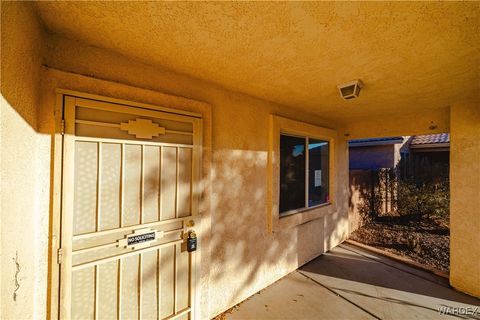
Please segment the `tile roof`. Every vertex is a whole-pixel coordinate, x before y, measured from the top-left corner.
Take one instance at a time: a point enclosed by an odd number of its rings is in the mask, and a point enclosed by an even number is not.
[[[441,134],[421,135],[414,136],[411,141],[410,145],[435,144],[444,143],[449,143],[450,141],[449,134],[447,133],[443,133]]]

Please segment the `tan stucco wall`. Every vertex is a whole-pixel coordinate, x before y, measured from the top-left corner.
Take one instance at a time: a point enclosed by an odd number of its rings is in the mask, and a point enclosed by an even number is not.
[[[210,317],[241,301],[311,259],[339,243],[347,235],[348,229],[346,204],[348,191],[340,186],[347,186],[347,148],[344,138],[339,139],[336,149],[337,211],[332,214],[299,226],[271,234],[267,232],[266,209],[268,133],[268,118],[271,113],[335,129],[339,124],[275,104],[223,89],[218,86],[148,65],[117,54],[56,36],[42,34],[28,6],[21,4],[12,4],[2,14],[2,93],[6,100],[2,105],[2,318],[45,318],[47,310],[48,239],[52,215],[49,211],[52,172],[50,166],[50,158],[53,151],[52,136],[54,128],[55,88],[62,88],[152,104],[190,109],[204,113],[207,136],[205,143],[211,152],[210,169],[204,174],[206,188],[200,235],[201,257],[201,275],[200,288],[201,320]],[[15,303],[12,299],[15,269],[12,258],[18,250],[21,265],[19,297]],[[41,62],[40,47],[41,42],[45,46],[42,73],[38,69]],[[185,100],[183,105],[181,97],[206,102],[211,108]],[[23,55],[15,46],[29,48]]]
[[[45,314],[45,297],[47,270],[46,249],[48,233],[49,152],[48,147],[44,148],[46,140],[48,146],[49,139],[37,133],[37,108],[39,97],[42,34],[34,12],[30,5],[20,2],[1,2],[1,81],[0,142],[1,158],[0,207],[1,242],[0,277],[1,292],[0,319],[28,319]]]
[[[417,112],[401,112],[394,114],[385,115],[380,113],[372,114],[371,116],[351,119],[346,122],[345,133],[349,135],[348,139],[375,138],[382,137],[399,136],[429,134],[449,132],[450,124],[450,111],[449,107],[439,109],[421,110]]]
[[[480,298],[480,172],[480,104],[470,103],[465,103],[452,106],[450,141],[450,190],[451,194],[450,217],[450,282],[453,287]]]
[[[450,124],[448,108],[425,114],[401,115],[397,118],[359,119],[342,128],[340,124],[302,112],[223,89],[218,86],[164,70],[108,51],[56,36],[43,34],[34,14],[26,3],[2,3],[2,47],[1,162],[1,299],[0,318],[45,318],[47,305],[48,241],[51,214],[49,210],[52,174],[50,167],[55,100],[54,90],[58,87],[130,100],[173,107],[199,109],[206,118],[207,133],[212,137],[205,141],[211,152],[210,170],[205,173],[206,192],[201,227],[205,231],[201,236],[201,319],[212,316],[240,301],[341,241],[348,234],[348,170],[347,145],[343,133],[351,134],[348,138],[441,132],[448,132]],[[268,117],[271,113],[339,130],[339,140],[336,148],[337,212],[291,229],[271,234],[266,231],[266,199],[268,128]],[[211,110],[186,102],[179,96],[211,104]],[[16,266],[14,261],[17,251],[19,265],[17,298],[14,302]],[[451,283],[473,283],[462,273],[456,273],[457,279]],[[469,265],[468,273],[472,270],[464,255],[457,257],[458,266]],[[44,68],[40,71],[42,43],[46,50],[43,55]],[[433,130],[428,129],[432,121],[438,126]],[[464,164],[465,158],[460,158],[458,164]],[[468,213],[474,219],[474,210]],[[462,133],[463,124],[457,132]]]
[[[211,111],[212,153],[211,180],[207,182],[211,188],[210,209],[203,218],[210,232],[202,236],[202,291],[200,295],[202,307],[202,319],[212,316],[241,301],[316,256],[339,243],[347,234],[346,192],[339,187],[345,186],[347,175],[347,148],[344,140],[339,141],[337,148],[338,211],[333,214],[281,232],[271,234],[267,232],[266,211],[268,132],[268,116],[272,113],[332,128],[337,124],[306,114],[300,114],[285,107],[226,90],[214,85],[148,66],[119,55],[51,35],[48,39],[48,51],[46,63],[49,67],[71,72],[46,71],[45,76],[56,80],[45,88],[45,93],[59,87],[155,104],[159,102],[155,92],[164,92],[209,103],[212,107]],[[129,89],[121,84],[150,89],[150,93],[137,94],[139,89]],[[90,76],[110,81],[93,80]]]

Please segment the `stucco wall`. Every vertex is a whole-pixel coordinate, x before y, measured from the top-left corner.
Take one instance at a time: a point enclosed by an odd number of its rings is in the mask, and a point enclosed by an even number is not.
[[[1,287],[1,303],[0,318],[45,318],[47,299],[48,236],[51,219],[49,210],[52,174],[50,170],[55,99],[54,90],[58,87],[130,100],[174,107],[185,97],[210,104],[212,110],[203,110],[211,140],[206,141],[212,155],[208,172],[204,175],[206,187],[201,239],[201,319],[208,318],[235,304],[338,243],[348,233],[348,153],[346,141],[342,138],[336,147],[337,212],[294,228],[271,234],[266,231],[266,199],[268,131],[268,115],[275,114],[339,130],[339,138],[350,133],[349,139],[391,135],[448,132],[450,123],[448,109],[391,118],[356,119],[343,128],[339,124],[285,107],[226,90],[215,85],[156,67],[114,53],[57,36],[43,34],[34,14],[26,3],[2,3],[2,49],[1,158]],[[454,227],[452,250],[456,244],[465,248],[453,261],[452,284],[473,293],[472,285],[480,288],[473,263],[478,255],[478,246],[466,250],[461,236],[478,243],[475,233],[462,222]],[[478,143],[463,137],[463,132],[475,131],[476,125],[470,118],[474,107],[460,108],[459,118],[452,118],[452,127],[457,126],[458,146],[467,147],[467,153],[455,160],[457,170],[463,165],[470,166],[478,153]],[[458,222],[461,218],[459,209],[467,199],[473,200],[478,180],[478,167],[475,175],[463,182],[464,172],[459,169],[454,186],[466,186],[469,191],[452,207]],[[475,221],[478,201],[462,210],[471,221]],[[42,43],[46,48],[43,57],[44,68],[41,73]],[[17,251],[20,271],[16,274]],[[20,285],[16,291],[15,277]]]
[[[359,147],[353,147],[349,148],[349,169],[368,169],[389,168],[393,168],[395,165],[395,146],[392,144],[388,145],[371,146]]]
[[[212,84],[168,71],[111,52],[53,35],[42,34],[34,16],[26,4],[2,5],[2,37],[2,93],[5,99],[2,108],[2,318],[45,318],[47,302],[47,273],[48,238],[52,212],[49,212],[52,173],[50,167],[54,126],[55,88],[62,88],[142,102],[177,107],[182,97],[211,104],[211,110],[202,109],[211,140],[205,141],[212,154],[210,170],[204,175],[206,188],[201,228],[205,230],[200,239],[201,253],[201,319],[208,318],[237,303],[333,246],[346,237],[348,231],[346,189],[348,176],[346,141],[340,138],[336,147],[337,212],[302,225],[272,234],[267,233],[266,210],[268,131],[268,116],[273,113],[294,119],[332,128],[339,127],[336,123],[278,105],[226,90]],[[18,250],[21,267],[17,302],[13,302],[15,266],[12,259]],[[41,42],[45,45],[43,73],[39,73]]]
[[[452,286],[480,298],[480,195],[480,145],[479,141],[480,135],[480,104],[472,103],[453,105],[451,114],[450,151],[450,189],[451,195],[450,218],[450,282]]]
[[[444,133],[449,132],[450,124],[450,107],[422,110],[416,112],[401,112],[397,114],[384,115],[380,113],[378,114],[372,114],[368,117],[364,117],[348,119],[345,124],[345,132],[349,135],[349,139],[357,139],[383,137],[396,136],[406,136],[427,134]]]
[[[299,113],[284,107],[223,89],[217,86],[149,66],[113,53],[55,36],[47,38],[48,48],[46,63],[50,68],[71,72],[46,71],[46,76],[56,78],[55,83],[44,90],[51,91],[54,86],[149,103],[156,103],[153,93],[144,95],[132,94],[135,90],[128,92],[119,84],[98,85],[91,77],[148,89],[157,92],[164,92],[205,102],[211,104],[212,161],[210,187],[210,209],[203,218],[211,227],[210,234],[203,234],[202,268],[203,290],[200,295],[202,306],[202,319],[214,315],[239,302],[283,276],[297,267],[337,244],[347,236],[347,222],[346,197],[348,190],[342,190],[340,186],[346,186],[347,172],[347,149],[345,140],[340,141],[336,149],[338,209],[334,214],[281,232],[268,235],[266,221],[266,200],[268,133],[268,115],[273,113],[303,121],[332,128],[335,124],[311,115]]]
[[[1,2],[1,87],[0,142],[1,158],[0,202],[1,248],[0,274],[1,296],[0,319],[28,319],[45,314],[45,297],[47,270],[46,250],[48,231],[49,152],[48,147],[49,137],[46,137],[47,146],[45,150],[45,137],[37,133],[37,107],[40,93],[39,89],[41,58],[41,47],[42,35],[41,30],[31,6],[21,2]]]

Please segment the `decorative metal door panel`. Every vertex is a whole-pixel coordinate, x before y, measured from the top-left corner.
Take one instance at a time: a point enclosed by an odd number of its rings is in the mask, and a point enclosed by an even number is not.
[[[66,96],[64,102],[64,129],[61,254],[60,315],[63,319],[187,319],[193,318],[194,280],[194,254],[185,250],[185,237],[188,223],[198,210],[198,185],[201,138],[201,118],[172,113]]]

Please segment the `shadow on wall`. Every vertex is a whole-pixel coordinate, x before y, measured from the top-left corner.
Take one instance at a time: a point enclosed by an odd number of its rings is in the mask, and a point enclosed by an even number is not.
[[[303,264],[322,253],[334,243],[345,236],[345,232],[335,226],[340,218],[336,213],[328,219],[318,219],[291,229],[272,234],[267,233],[266,209],[267,151],[235,150],[222,150],[214,151],[211,185],[205,180],[203,187],[211,190],[211,234],[200,234],[199,243],[202,255],[210,255],[209,266],[202,266],[202,277],[207,279],[210,314],[216,314],[241,301],[295,269],[298,264]],[[150,178],[146,171],[146,185],[154,185],[157,178],[155,171]],[[324,227],[332,229],[332,235],[326,239]],[[156,270],[151,270],[150,277],[156,277]],[[157,197],[156,191],[149,195],[146,188],[147,196]]]
[[[296,227],[269,234],[267,230],[266,212],[267,208],[267,193],[266,189],[267,175],[267,151],[235,150],[223,149],[214,151],[213,161],[215,165],[212,174],[212,200],[211,209],[212,215],[211,258],[210,289],[212,293],[213,311],[222,311],[216,308],[228,307],[244,299],[277,280],[300,265],[323,253],[334,237],[340,237],[341,230],[335,229],[336,233],[327,239],[326,233],[334,227],[323,218],[312,221]],[[337,216],[331,220],[338,224]]]
[[[317,256],[345,237],[345,231],[335,225],[342,224],[343,218],[338,213],[306,223],[297,227],[273,234],[267,233],[266,211],[267,151],[245,147],[245,150],[225,149],[213,150],[211,176],[203,181],[204,190],[211,190],[211,199],[209,207],[201,209],[203,218],[210,216],[210,220],[206,219],[206,223],[211,224],[211,233],[200,235],[199,243],[203,254],[210,258],[201,259],[210,263],[202,268],[201,280],[209,292],[203,292],[209,296],[203,300],[211,305],[202,307],[210,310],[210,314],[215,314],[246,298],[295,269],[297,265],[302,264]],[[145,172],[146,185],[145,198],[158,197],[157,191],[153,192],[148,186],[153,186],[157,177],[156,172]],[[246,146],[243,142],[248,137],[240,137],[234,144]],[[152,271],[149,276],[156,276],[156,272]],[[53,133],[44,127],[48,134]],[[45,214],[43,219],[48,220]]]
[[[217,149],[212,151],[212,167],[209,178],[203,181],[204,189],[211,194],[210,204],[202,209],[201,217],[212,231],[201,235],[199,243],[208,265],[202,267],[201,280],[211,293],[205,299],[211,306],[202,306],[213,313],[217,313],[256,292],[308,260],[313,258],[345,236],[343,231],[334,227],[342,218],[337,215],[312,221],[294,228],[273,234],[267,233],[266,211],[267,152],[265,148],[268,132],[262,125],[267,126],[269,112],[280,112],[280,107],[258,102],[252,98],[227,92],[215,93],[213,89],[206,87],[213,97],[206,95],[205,101],[210,101],[220,109],[222,104],[233,102],[236,107],[224,108],[218,112],[215,125],[212,129],[216,136]],[[48,91],[53,85],[68,83],[51,79],[51,75],[41,78],[44,87],[40,88],[41,64],[41,35],[30,30],[40,30],[39,26],[28,26],[36,19],[27,19],[25,24],[8,21],[10,16],[4,8],[20,5],[2,3],[2,25],[22,25],[22,29],[2,28],[2,57],[13,57],[19,60],[8,64],[2,58],[2,94],[10,104],[9,109],[15,121],[23,123],[18,132],[22,133],[22,140],[26,137],[25,127],[31,128],[32,145],[36,145],[36,133],[45,133],[46,143],[40,151],[42,167],[38,169],[31,160],[32,148],[24,147],[24,140],[20,146],[17,135],[10,140],[18,158],[11,167],[21,169],[26,178],[22,180],[12,175],[4,183],[17,182],[22,194],[38,194],[32,184],[25,191],[23,180],[30,182],[32,176],[38,177],[39,169],[46,178],[46,182],[40,181],[38,185],[45,186],[42,202],[53,202],[53,185],[48,189],[48,178],[53,179],[53,166],[48,162],[54,139],[52,134],[54,126],[49,103],[54,101],[53,92]],[[95,90],[86,79],[76,78],[68,87],[99,94],[116,96],[130,100],[143,100],[144,92],[130,92],[131,88],[119,88],[101,83]],[[27,228],[23,221],[22,228],[12,224],[12,231],[26,230],[31,234],[40,234],[47,240],[51,234],[52,206],[49,213],[35,214],[35,219],[24,217],[32,225]],[[36,243],[40,248],[35,254],[31,253],[33,249],[27,241],[17,246],[28,246],[27,250],[19,250],[19,259],[32,266],[37,264],[30,260],[37,254],[42,255],[35,261],[47,261],[45,246]],[[36,213],[33,199],[20,203],[12,197],[12,212]],[[18,34],[27,35],[32,38],[32,48],[21,48],[3,47],[4,42],[25,46],[29,41],[14,41]],[[219,143],[219,136],[228,130],[229,140],[226,148],[219,148],[227,139]],[[240,107],[242,119],[238,121],[223,121],[228,118],[237,119]],[[288,116],[295,118],[295,112],[282,110]],[[157,192],[150,192],[146,187],[146,196],[154,197]],[[42,228],[33,222],[42,217]],[[146,186],[153,185],[146,172]],[[5,252],[5,260],[14,257],[10,252]],[[21,293],[31,286],[22,285]],[[251,148],[252,142],[262,147]],[[23,270],[29,270],[22,265]]]
[[[38,231],[39,225],[48,229],[48,201],[42,201],[48,198],[49,154],[42,155],[39,151],[44,146],[48,136],[41,140],[38,130],[37,108],[40,96],[40,73],[42,42],[41,29],[31,5],[20,2],[9,2],[1,1],[1,60],[0,83],[1,87],[0,116],[0,148],[1,152],[0,211],[1,229],[0,238],[1,264],[0,281],[2,285],[0,312],[0,317],[19,318],[30,318],[37,309],[41,313],[44,307],[38,292],[44,292],[46,286],[47,274],[45,249],[48,236]],[[37,169],[46,169],[40,173]],[[38,275],[39,270],[46,271]]]
[[[276,105],[214,87],[169,74],[157,78],[158,69],[128,64],[130,60],[122,58],[109,64],[100,63],[87,65],[114,70],[111,66],[124,67],[136,74],[149,73],[154,80],[145,82],[140,78],[133,78],[126,83],[162,92],[169,86],[177,95],[194,96],[199,100],[207,101],[214,106],[215,125],[208,124],[215,136],[215,150],[212,149],[211,170],[203,175],[208,177],[203,183],[209,203],[201,207],[201,217],[210,233],[200,235],[199,242],[202,252],[202,262],[209,263],[202,266],[201,283],[210,292],[205,292],[203,308],[214,314],[249,296],[295,268],[298,263],[302,263],[321,253],[341,236],[341,231],[333,229],[333,219],[320,219],[274,234],[268,234],[266,221],[267,141],[268,114],[278,112],[294,118],[300,115]],[[82,91],[132,100],[150,102],[166,100],[172,106],[171,96],[151,97],[152,93],[120,85],[126,81],[124,74],[114,75],[100,70],[94,75],[115,82],[115,84],[89,80],[82,76],[56,79],[55,73],[41,72],[42,57],[41,53],[42,45],[41,27],[32,23],[37,20],[27,16],[14,23],[15,14],[9,14],[5,9],[16,10],[22,3],[2,3],[2,26],[21,26],[17,28],[2,28],[2,93],[11,104],[17,120],[26,119],[34,135],[41,130],[48,135],[52,134],[54,125],[52,117],[53,88],[59,85]],[[38,185],[45,188],[47,206],[53,202],[53,187],[47,188],[48,178],[53,179],[53,167],[49,164],[51,147],[54,139],[53,134],[40,153],[47,156],[41,163],[47,168],[32,168],[31,154],[32,150],[12,138],[12,148],[21,159],[11,166],[22,169],[26,178],[21,180],[14,176],[4,182],[31,182],[31,176],[38,176],[36,170],[46,170],[47,182],[42,181]],[[29,234],[40,234],[47,240],[51,234],[52,207],[48,216],[48,210],[36,215],[34,220],[27,216],[21,216],[32,226],[26,227],[12,224],[12,231],[27,230]],[[27,250],[19,251],[19,259],[26,257],[31,260],[38,254],[38,261],[47,261],[46,247],[36,242],[40,249],[34,254],[30,242],[12,242],[12,246],[26,246]],[[33,213],[32,207],[36,204],[32,199],[20,203],[12,197],[12,212]],[[31,185],[27,191],[18,184],[21,195],[37,194],[37,190]],[[166,79],[172,77],[174,84],[157,85]],[[324,228],[332,229],[335,235],[327,237]],[[40,217],[45,221],[41,227],[33,222]],[[21,293],[33,287],[22,283]],[[149,192],[148,186],[145,191],[147,196],[155,197],[156,192]],[[5,260],[14,257],[10,252],[5,252]],[[10,275],[5,272],[1,278],[11,280]],[[153,184],[147,174],[147,186]],[[25,263],[35,266],[34,260]],[[25,137],[23,126],[19,131]],[[7,64],[8,56],[14,60]],[[30,271],[22,265],[22,270]],[[2,140],[2,151],[5,144]]]
[[[341,218],[338,213],[300,225],[296,227],[269,234],[267,230],[266,212],[267,208],[267,194],[266,190],[267,176],[267,151],[221,149],[214,151],[213,159],[214,167],[212,173],[212,202],[211,207],[212,221],[210,289],[212,293],[212,311],[222,311],[216,308],[228,307],[246,298],[308,261],[322,253],[339,239],[345,237],[344,230],[335,227],[340,224]]]
[[[292,232],[280,241],[273,236],[267,234],[265,216],[266,204],[265,197],[266,165],[267,155],[265,151],[228,150],[217,151],[214,157],[217,165],[214,169],[211,179],[213,186],[208,186],[204,180],[204,188],[212,190],[211,209],[211,234],[200,234],[199,243],[202,255],[210,253],[210,264],[209,268],[202,266],[208,278],[210,294],[214,294],[211,300],[212,308],[225,308],[264,287],[266,280],[275,276],[275,272],[270,276],[264,274],[270,268],[278,267],[279,262],[287,260],[289,264],[296,263],[296,246],[297,240]],[[155,186],[158,180],[158,172],[145,172],[146,186]],[[146,188],[145,193],[146,198],[158,197],[157,188]],[[156,269],[145,273],[145,278],[156,277]],[[176,163],[174,155],[169,154],[166,163]],[[185,163],[180,162],[180,172],[185,171]],[[189,200],[185,197],[178,202]]]

